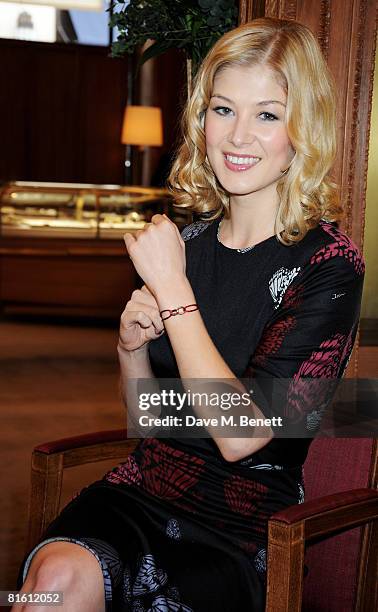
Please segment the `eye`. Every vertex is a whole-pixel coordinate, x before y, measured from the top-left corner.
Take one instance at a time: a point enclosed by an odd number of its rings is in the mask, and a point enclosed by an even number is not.
[[[232,112],[232,110],[230,108],[222,106],[217,106],[212,109],[212,110],[218,114],[222,116],[227,116],[231,114]]]
[[[271,113],[265,111],[261,113],[260,112],[259,118],[260,116],[263,120],[264,121],[271,121],[278,120],[278,117]]]

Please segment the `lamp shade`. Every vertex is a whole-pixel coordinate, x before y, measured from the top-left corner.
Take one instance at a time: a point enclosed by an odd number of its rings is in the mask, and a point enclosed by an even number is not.
[[[129,105],[125,109],[122,132],[121,142],[125,144],[151,146],[161,146],[163,143],[162,118],[161,109],[157,107],[139,106],[133,106]]]

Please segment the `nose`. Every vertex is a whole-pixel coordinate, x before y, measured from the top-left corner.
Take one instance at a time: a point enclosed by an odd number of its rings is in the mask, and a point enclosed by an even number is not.
[[[238,147],[242,146],[244,144],[250,144],[254,141],[255,137],[255,131],[250,117],[244,117],[240,116],[236,117],[232,124],[232,127],[229,134],[229,142]]]

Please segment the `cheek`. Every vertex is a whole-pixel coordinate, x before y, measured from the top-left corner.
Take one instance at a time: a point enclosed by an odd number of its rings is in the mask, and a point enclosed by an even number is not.
[[[205,136],[206,146],[212,146],[216,145],[219,141],[221,137],[221,131],[218,124],[217,120],[210,115],[206,117],[205,124],[204,133],[205,131]]]
[[[211,130],[212,129],[205,129],[205,139],[206,147],[208,148],[214,145],[215,140],[214,142],[213,134]]]
[[[292,148],[285,129],[278,129],[280,130],[265,131],[261,138],[264,146],[269,153],[276,156],[287,156],[291,154]]]

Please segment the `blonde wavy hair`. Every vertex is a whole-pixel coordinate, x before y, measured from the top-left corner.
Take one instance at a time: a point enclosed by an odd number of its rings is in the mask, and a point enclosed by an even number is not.
[[[177,206],[187,208],[211,221],[223,214],[229,218],[229,195],[221,186],[207,160],[204,127],[204,116],[210,101],[215,77],[220,70],[235,66],[263,65],[273,70],[287,97],[287,104],[285,118],[287,132],[295,153],[290,165],[278,182],[277,189],[280,200],[275,227],[277,238],[284,244],[292,244],[302,239],[308,230],[316,226],[320,219],[339,221],[343,215],[336,187],[329,174],[336,155],[336,98],[334,82],[315,37],[307,27],[297,22],[270,18],[255,19],[227,33],[217,41],[204,60],[195,78],[192,93],[183,112],[182,121],[183,142],[179,148],[168,179],[168,185],[174,197]],[[281,234],[277,229],[281,223],[284,229]]]

